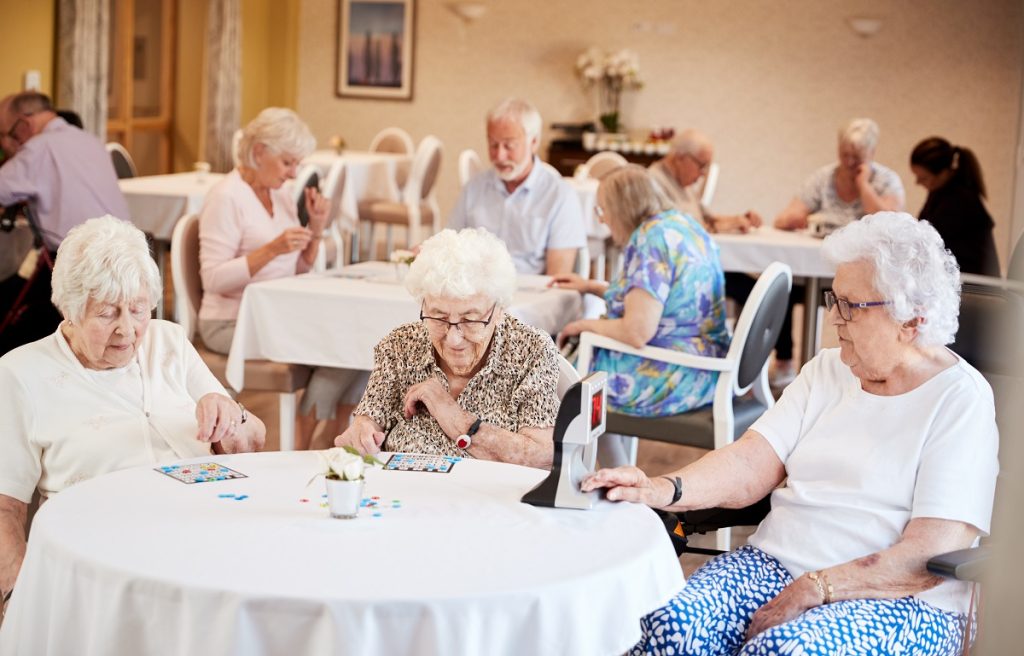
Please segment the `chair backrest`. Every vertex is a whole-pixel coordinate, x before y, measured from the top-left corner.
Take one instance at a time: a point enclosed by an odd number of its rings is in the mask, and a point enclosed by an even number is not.
[[[704,183],[700,199],[701,206],[705,208],[709,207],[714,197],[719,176],[719,164],[712,162],[704,178]]]
[[[564,357],[560,353],[556,356],[558,361],[559,376],[557,388],[557,395],[560,401],[566,392],[572,385],[580,380],[580,376],[571,363]]]
[[[1014,247],[1010,259],[1007,274],[1007,278],[1020,282],[1024,282],[1024,233],[1019,238]]]
[[[967,283],[962,286],[958,329],[954,342],[948,347],[987,377],[991,375],[1024,375],[1024,346],[1020,337],[1024,334],[1024,299],[1016,292],[995,286]]]
[[[792,285],[792,272],[788,265],[774,261],[762,273],[755,284],[738,318],[727,358],[739,358],[735,381],[735,394],[742,394],[758,379],[776,343],[787,310],[789,296]]]
[[[300,223],[304,228],[309,222],[309,217],[306,207],[304,196],[304,190],[308,187],[313,187],[320,188],[320,176],[318,167],[314,165],[305,165],[298,172],[295,179],[291,182],[292,186],[293,199],[296,204],[297,212]]]
[[[339,158],[332,163],[327,173],[321,188],[322,194],[330,200],[330,204],[328,217],[330,223],[340,219],[341,207],[341,200],[344,188],[346,170],[344,160]]]
[[[327,173],[321,192],[329,199],[328,218],[328,223],[314,267],[314,271],[325,271],[329,265],[328,260],[329,250],[334,252],[332,267],[338,268],[344,265],[344,238],[342,228],[343,220],[341,208],[341,203],[344,187],[346,170],[344,160],[339,158],[332,163]]]
[[[370,144],[369,149],[372,152],[385,152],[412,155],[416,149],[415,143],[410,135],[404,130],[398,127],[389,127],[382,130],[375,135]]]
[[[235,167],[238,167],[240,163],[238,148],[240,142],[243,135],[243,131],[240,127],[232,134],[231,152],[232,160]]]
[[[580,174],[581,177],[587,177],[598,179],[612,170],[628,164],[628,160],[619,153],[611,151],[602,151],[590,157],[582,167]]]
[[[111,157],[112,162],[118,179],[123,179],[137,177],[137,170],[132,158],[128,152],[120,143],[114,142],[107,142],[106,148]]]
[[[479,155],[472,149],[465,149],[460,153],[458,162],[460,187],[464,186],[473,176],[485,169],[485,165]]]
[[[432,194],[440,170],[442,154],[442,143],[438,138],[432,135],[427,135],[421,142],[416,151],[405,187],[402,192],[403,200],[406,204],[417,204]]]
[[[195,332],[198,312],[202,298],[202,284],[200,275],[199,252],[199,222],[198,215],[188,214],[179,219],[173,230],[170,249],[171,259],[172,280],[175,297],[175,320],[184,328],[187,338],[191,340]]]

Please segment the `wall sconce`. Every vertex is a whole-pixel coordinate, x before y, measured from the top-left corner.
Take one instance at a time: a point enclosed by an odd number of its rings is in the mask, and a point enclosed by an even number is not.
[[[864,17],[852,17],[847,19],[847,23],[855,33],[864,38],[868,38],[876,35],[881,29],[883,22],[880,18]]]
[[[451,2],[446,5],[449,10],[463,21],[467,25],[471,24],[483,16],[487,11],[487,6],[479,2]]]

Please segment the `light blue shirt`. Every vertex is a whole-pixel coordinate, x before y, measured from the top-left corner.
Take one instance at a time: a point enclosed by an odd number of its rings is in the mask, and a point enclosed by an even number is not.
[[[456,230],[468,227],[484,227],[502,240],[508,248],[519,273],[543,274],[546,268],[546,250],[553,249],[583,248],[586,244],[586,231],[579,197],[557,172],[534,156],[532,170],[523,183],[510,194],[493,168],[477,174],[464,187],[446,226]]]

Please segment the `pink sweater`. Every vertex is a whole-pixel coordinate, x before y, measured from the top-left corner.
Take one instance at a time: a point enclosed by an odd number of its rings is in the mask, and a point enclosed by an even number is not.
[[[299,251],[294,251],[277,257],[254,275],[250,275],[246,255],[276,238],[286,228],[299,225],[296,206],[289,191],[284,188],[271,191],[273,214],[269,215],[250,185],[243,180],[236,168],[208,192],[200,216],[199,228],[200,246],[200,270],[204,292],[199,315],[200,319],[229,320],[236,318],[244,289],[248,283],[294,275],[309,269]]]

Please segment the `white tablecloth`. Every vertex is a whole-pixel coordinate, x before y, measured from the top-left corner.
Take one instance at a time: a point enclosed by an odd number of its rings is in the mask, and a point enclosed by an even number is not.
[[[346,170],[340,208],[341,212],[342,227],[349,232],[353,232],[358,224],[358,203],[362,200],[371,198],[388,199],[394,201],[400,200],[400,192],[396,179],[407,171],[412,159],[410,156],[401,154],[359,151],[344,151],[340,156],[334,150],[318,150],[303,160],[303,164],[311,164],[318,167],[322,180],[333,163],[339,158],[344,161]]]
[[[175,223],[185,214],[199,213],[207,193],[224,175],[212,172],[203,174],[189,172],[173,174],[120,179],[119,186],[126,199],[133,223],[143,231],[151,233],[157,240],[170,241]]]
[[[244,293],[226,369],[227,380],[238,391],[244,387],[244,360],[265,359],[282,362],[365,370],[373,369],[373,349],[393,328],[418,319],[420,307],[397,280],[394,265],[382,262],[366,262],[347,267],[332,274],[310,274],[261,282],[247,286]],[[547,277],[522,275],[509,312],[525,322],[553,335],[570,321],[579,317],[582,311],[580,295],[574,291],[546,289]]]
[[[308,451],[207,457],[249,476],[245,479],[188,485],[147,468],[124,470],[72,486],[46,503],[36,516],[26,557],[0,638],[0,654],[73,655],[142,654],[420,654],[424,655],[621,654],[640,637],[639,617],[665,603],[682,586],[681,570],[659,519],[643,506],[602,502],[592,511],[542,509],[519,503],[520,497],[546,474],[540,470],[469,459],[456,464],[450,474],[370,470],[363,494],[380,497],[380,518],[364,507],[356,520],[331,519],[322,504],[323,480],[305,486],[318,469],[317,455]],[[221,494],[249,495],[240,501]]]
[[[713,238],[719,246],[723,270],[727,271],[760,274],[772,261],[780,261],[790,266],[795,276],[829,278],[834,275],[834,268],[821,257],[822,240],[802,231],[786,231],[764,226],[745,234],[714,234]]]

